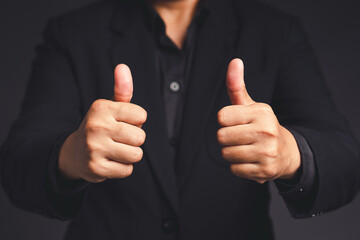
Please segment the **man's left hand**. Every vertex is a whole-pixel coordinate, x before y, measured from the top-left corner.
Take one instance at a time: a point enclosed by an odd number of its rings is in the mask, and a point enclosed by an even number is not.
[[[231,163],[230,168],[233,174],[237,176],[253,180],[262,183],[280,178],[285,179],[291,179],[296,177],[301,164],[301,160],[300,153],[295,138],[287,129],[280,125],[271,107],[264,103],[258,103],[252,100],[246,89],[244,81],[244,67],[243,62],[239,59],[233,59],[229,65],[226,79],[227,89],[232,105],[225,107],[218,112],[218,121],[221,127],[217,134],[218,142],[223,146],[222,151],[222,157]]]

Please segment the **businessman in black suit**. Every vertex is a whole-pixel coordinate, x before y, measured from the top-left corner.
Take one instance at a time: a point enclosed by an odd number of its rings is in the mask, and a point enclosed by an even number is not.
[[[337,208],[352,200],[360,187],[360,171],[359,148],[346,122],[337,112],[305,35],[298,21],[292,17],[254,1],[242,0],[115,1],[107,0],[60,16],[51,20],[44,34],[45,43],[39,46],[22,111],[1,151],[1,174],[3,186],[13,203],[24,209],[63,220],[72,219],[65,239],[274,239],[268,210],[269,196],[267,182],[274,180],[293,217],[312,217]]]

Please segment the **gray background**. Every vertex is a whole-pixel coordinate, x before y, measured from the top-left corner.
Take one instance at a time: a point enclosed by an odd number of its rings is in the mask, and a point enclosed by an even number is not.
[[[293,14],[300,16],[306,29],[309,34],[311,43],[315,49],[324,72],[327,79],[340,112],[347,117],[358,139],[360,139],[360,113],[359,109],[360,97],[360,81],[358,72],[360,68],[360,60],[358,56],[360,52],[360,7],[357,0],[262,0],[268,3]],[[30,71],[31,61],[34,57],[34,46],[41,41],[41,33],[47,18],[94,1],[90,0],[0,0],[0,144],[4,141],[12,121],[16,118],[24,93],[24,88]],[[301,220],[295,220],[290,217],[281,198],[277,194],[276,189],[272,186],[273,195],[271,208],[277,239],[281,240],[320,239],[335,240],[339,239],[354,240],[360,239],[360,195],[352,203],[335,212],[311,219]],[[17,209],[11,205],[5,194],[0,189],[0,239],[34,239],[38,240],[47,239],[57,240],[62,238],[66,223],[48,219]]]

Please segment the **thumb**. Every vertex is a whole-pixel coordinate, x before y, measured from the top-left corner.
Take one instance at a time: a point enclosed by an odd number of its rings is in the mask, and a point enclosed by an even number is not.
[[[114,93],[113,100],[119,102],[130,102],[133,95],[133,82],[131,72],[128,66],[124,64],[120,64],[116,66],[114,73]]]
[[[244,77],[244,65],[242,60],[238,58],[234,58],[230,63],[228,67],[226,79],[227,90],[232,104],[235,105],[249,105],[255,103],[251,98],[248,93],[245,86]]]

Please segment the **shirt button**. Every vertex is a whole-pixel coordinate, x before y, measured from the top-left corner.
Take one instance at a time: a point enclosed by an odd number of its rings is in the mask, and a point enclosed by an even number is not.
[[[170,90],[173,92],[178,92],[180,89],[180,84],[177,82],[174,81],[170,83]]]
[[[177,224],[175,220],[169,219],[165,219],[162,224],[164,232],[166,233],[170,233],[174,232],[177,228]]]
[[[300,188],[299,191],[302,192],[304,191],[303,188]]]

